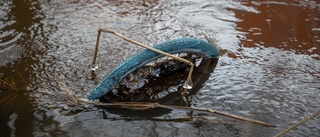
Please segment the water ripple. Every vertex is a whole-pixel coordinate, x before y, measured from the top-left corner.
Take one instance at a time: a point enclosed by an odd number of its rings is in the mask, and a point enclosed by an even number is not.
[[[27,132],[31,136],[173,136],[270,136],[319,109],[320,74],[319,63],[319,2],[310,0],[278,1],[264,1],[230,0],[226,1],[190,0],[120,1],[51,0],[49,1],[12,1],[1,1],[0,14],[0,79],[13,85],[0,83],[0,94],[1,122],[1,133],[9,136],[12,131],[18,136]],[[192,92],[190,105],[198,107],[205,107],[260,120],[277,125],[279,129],[272,129],[209,115],[198,113],[162,109],[145,112],[102,109],[95,107],[70,105],[66,96],[59,88],[55,79],[58,76],[62,76],[67,85],[75,92],[77,97],[85,97],[86,93],[109,72],[121,62],[142,49],[113,36],[103,34],[98,59],[101,67],[93,75],[90,70],[98,27],[104,27],[113,29],[129,37],[146,44],[151,45],[174,38],[185,37],[193,37],[207,40],[221,49],[222,53],[216,68],[212,73],[208,72],[204,77],[197,75],[200,80],[207,81],[202,85],[194,89],[199,90]],[[305,124],[289,134],[293,136],[313,135],[319,131],[319,122],[314,119]],[[21,127],[20,122],[24,125],[29,124],[26,129]],[[160,100],[171,103],[177,100]],[[13,16],[12,10],[18,11]],[[12,5],[21,6],[17,8]]]

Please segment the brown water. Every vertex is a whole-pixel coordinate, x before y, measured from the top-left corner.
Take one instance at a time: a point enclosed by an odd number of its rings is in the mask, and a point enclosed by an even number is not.
[[[313,0],[255,1],[247,0],[215,0],[180,0],[176,1],[164,0],[148,0],[138,1],[129,0],[120,2],[115,0],[105,1],[61,1],[55,0],[45,1],[5,0],[0,2],[0,136],[156,136],[272,136],[299,120],[316,112],[320,107],[320,2]],[[178,37],[194,37],[203,39],[208,35],[223,52],[214,71],[197,75],[207,78],[194,94],[190,95],[190,106],[204,107],[259,120],[267,122],[278,126],[278,128],[269,128],[206,114],[196,113],[188,113],[184,111],[159,109],[152,111],[143,112],[106,109],[102,109],[90,106],[71,106],[66,96],[59,88],[55,80],[56,76],[64,76],[64,80],[71,89],[76,92],[78,97],[85,97],[86,93],[108,72],[121,62],[141,49],[109,35],[102,35],[102,44],[99,56],[100,68],[95,75],[91,75],[90,66],[98,27],[106,27],[117,31],[143,43],[150,45]],[[320,118],[316,117],[286,135],[291,136],[318,136],[320,132]],[[212,121],[204,120],[205,117]]]

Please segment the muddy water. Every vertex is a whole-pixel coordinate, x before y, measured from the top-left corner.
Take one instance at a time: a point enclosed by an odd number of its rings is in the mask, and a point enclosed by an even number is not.
[[[115,0],[102,2],[88,1],[42,1],[6,0],[0,2],[0,103],[0,136],[272,136],[290,125],[320,109],[320,46],[320,2],[310,0],[260,1],[235,0],[221,1],[200,0],[176,1],[162,0],[128,1],[120,2]],[[90,68],[97,31],[98,27],[106,27],[115,30],[143,43],[150,45],[174,38],[183,37],[194,37],[202,39],[209,37],[216,45],[222,49],[222,54],[213,73],[196,74],[206,79],[196,92],[190,96],[190,106],[204,107],[263,121],[279,126],[276,128],[269,128],[206,114],[194,113],[188,113],[176,110],[172,111],[160,109],[152,111],[143,112],[102,109],[90,106],[72,106],[55,81],[56,76],[62,76],[67,85],[75,92],[78,97],[85,97],[86,93],[107,73],[122,61],[141,49],[110,35],[102,35],[102,44],[99,55],[100,68],[95,75],[91,75]],[[320,134],[319,117],[309,121],[288,134],[290,136],[316,136]]]

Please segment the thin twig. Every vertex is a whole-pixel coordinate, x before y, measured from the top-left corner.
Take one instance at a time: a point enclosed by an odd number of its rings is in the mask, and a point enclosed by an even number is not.
[[[4,84],[9,86],[10,87],[14,90],[18,91],[18,90],[14,84],[14,81],[12,82],[13,84],[10,84],[4,80],[0,79],[0,82],[4,83]]]
[[[230,114],[229,114],[214,110],[205,108],[201,108],[187,107],[181,106],[167,105],[163,105],[158,103],[144,102],[124,102],[106,103],[100,102],[90,101],[83,99],[79,99],[75,96],[73,91],[72,91],[63,83],[61,79],[57,78],[56,77],[58,84],[59,85],[62,91],[66,92],[72,102],[76,104],[82,103],[84,104],[88,104],[100,106],[107,106],[118,107],[127,109],[142,110],[152,109],[157,107],[169,109],[175,110],[173,109],[179,109],[191,111],[198,111],[211,113],[220,115],[239,120],[253,123],[268,127],[276,127],[276,126],[260,121],[252,119],[242,117]]]
[[[159,103],[159,107],[173,109],[175,108],[180,109],[191,110],[196,111],[207,112],[220,115],[231,118],[239,120],[253,123],[261,125],[268,127],[276,127],[276,126],[269,124],[265,122],[260,121],[252,119],[246,118],[239,116],[231,114],[229,114],[222,112],[206,108],[202,108],[188,107],[182,106],[166,105],[160,105]]]
[[[127,109],[142,110],[152,109],[157,107],[162,108],[170,109],[174,110],[175,109],[179,109],[191,111],[197,111],[204,112],[221,115],[227,117],[243,121],[249,122],[260,125],[268,127],[277,127],[274,125],[268,124],[268,123],[252,119],[242,117],[230,114],[225,113],[218,111],[210,109],[204,108],[187,107],[181,106],[167,105],[163,105],[158,103],[142,102],[124,102],[108,103],[96,102],[79,99],[79,101],[77,102],[100,106],[109,106],[125,108]]]
[[[317,112],[310,116],[303,119],[299,121],[293,125],[282,131],[274,136],[275,137],[279,137],[283,135],[293,129],[302,124],[315,117],[319,115],[320,114],[320,110],[317,111]]]
[[[18,94],[16,93],[12,94],[11,94],[4,98],[5,99],[0,100],[0,104],[1,104],[7,100],[11,100],[15,98]]]
[[[66,92],[68,96],[69,99],[75,104],[79,104],[79,100],[78,99],[75,95],[73,91],[67,87],[67,86],[63,81],[62,83],[62,79],[57,77],[56,76],[56,81],[57,81],[59,86],[61,90]]]
[[[94,57],[92,66],[92,70],[94,70],[99,67],[98,66],[97,59],[96,61],[98,50],[99,44],[101,32],[104,32],[113,34],[129,42],[137,45],[152,51],[165,56],[170,57],[177,60],[182,62],[188,64],[190,67],[189,71],[188,76],[183,87],[185,89],[183,92],[183,94],[186,94],[188,89],[189,86],[190,88],[192,81],[192,73],[194,69],[194,64],[190,61],[186,59],[176,56],[173,55],[154,48],[150,46],[144,44],[136,41],[125,36],[119,33],[109,29],[103,28],[99,28],[97,37],[95,49],[94,53]]]
[[[26,81],[20,72],[19,74],[25,85],[26,86],[27,86],[27,82]]]

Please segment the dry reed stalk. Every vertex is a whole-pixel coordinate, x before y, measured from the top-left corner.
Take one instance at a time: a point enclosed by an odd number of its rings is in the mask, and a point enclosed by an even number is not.
[[[265,122],[247,118],[226,113],[210,109],[204,108],[187,107],[183,106],[166,105],[158,104],[160,103],[142,102],[124,102],[106,103],[93,101],[89,101],[84,99],[79,99],[75,96],[73,91],[67,87],[65,83],[64,84],[60,78],[56,78],[59,86],[60,86],[60,89],[68,95],[70,100],[75,104],[87,104],[101,106],[105,106],[118,107],[127,109],[140,110],[144,110],[153,109],[158,107],[160,108],[173,109],[171,110],[180,109],[190,111],[196,111],[205,112],[213,114],[215,114],[231,118],[239,120],[256,124],[268,127],[276,127],[276,126],[269,124]]]

